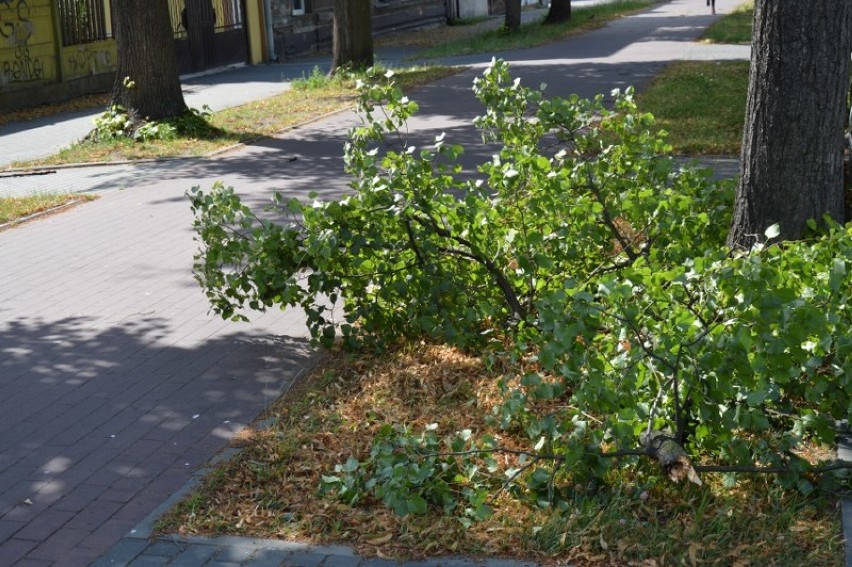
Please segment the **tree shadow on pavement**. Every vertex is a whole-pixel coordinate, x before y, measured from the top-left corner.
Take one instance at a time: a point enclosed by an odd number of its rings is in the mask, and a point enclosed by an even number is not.
[[[0,328],[0,509],[3,520],[22,531],[39,529],[47,536],[55,529],[68,540],[81,536],[72,546],[91,550],[94,559],[189,479],[193,472],[228,444],[229,440],[289,388],[314,363],[315,353],[303,338],[237,332],[199,341],[197,349],[183,347],[163,319],[145,318],[99,329],[95,318],[73,317],[54,321],[37,318],[7,320]],[[6,530],[0,530],[0,546],[18,537]],[[33,545],[59,545],[27,535]]]
[[[186,189],[196,185],[208,190],[217,180],[234,187],[243,197],[245,203],[257,211],[270,204],[273,192],[278,192],[282,197],[306,199],[313,191],[323,200],[340,198],[348,192],[351,178],[344,170],[343,153],[348,129],[359,121],[352,113],[341,113],[321,123],[291,130],[276,137],[259,139],[242,149],[201,161],[189,166],[170,168],[169,175],[173,180],[187,179]],[[410,145],[425,149],[433,144],[437,135],[445,134],[445,142],[464,145],[465,151],[459,162],[465,169],[464,178],[477,177],[476,166],[491,161],[491,156],[500,149],[492,143],[483,143],[482,133],[472,126],[473,119],[485,111],[472,92],[473,79],[480,71],[472,70],[416,89],[409,96],[420,105],[420,111],[409,121],[409,128],[398,141],[390,138],[384,148],[399,150]],[[546,96],[567,96],[574,93],[590,98],[604,92],[608,101],[613,88],[623,89],[635,83],[644,84],[656,74],[664,63],[654,62],[647,64],[582,64],[566,66],[557,77],[551,68],[537,63],[517,63],[510,70],[528,86],[535,89],[546,83]],[[184,200],[184,195],[175,195],[167,200]]]

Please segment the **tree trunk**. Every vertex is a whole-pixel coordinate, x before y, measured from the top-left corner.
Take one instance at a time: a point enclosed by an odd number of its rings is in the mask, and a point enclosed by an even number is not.
[[[341,67],[364,68],[373,66],[373,44],[371,18],[371,0],[334,0],[333,41],[333,52],[332,73]]]
[[[519,31],[521,26],[521,0],[506,0],[505,5],[505,27],[508,31],[515,32]]]
[[[796,239],[802,236],[808,219],[820,219],[827,214],[839,222],[843,222],[843,135],[850,53],[852,46],[852,1],[812,0],[805,2],[756,0],[755,5],[752,50],[746,121],[741,158],[741,175],[737,189],[733,221],[728,238],[729,246],[749,249],[754,243],[765,240],[766,228],[779,223],[781,239]]]
[[[570,20],[571,16],[571,0],[551,0],[549,10],[543,24],[555,24],[564,22]]]
[[[123,106],[133,116],[143,119],[157,120],[178,116],[187,111],[180,85],[175,46],[167,0],[122,0],[114,3],[113,17],[118,57],[117,76],[113,87],[111,103]]]

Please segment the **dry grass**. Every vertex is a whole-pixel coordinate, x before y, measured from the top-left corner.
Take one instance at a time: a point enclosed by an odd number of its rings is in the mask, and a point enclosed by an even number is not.
[[[0,197],[0,225],[7,225],[16,223],[28,217],[42,213],[46,214],[64,207],[85,202],[94,199],[93,195],[69,194],[37,194],[20,197]]]
[[[502,372],[486,368],[481,359],[444,346],[414,345],[380,357],[335,354],[305,382],[268,411],[276,425],[244,434],[238,443],[244,448],[239,457],[213,471],[202,488],[160,521],[160,530],[185,534],[233,534],[324,543],[339,542],[353,545],[361,554],[405,558],[459,554],[528,558],[547,563],[568,561],[580,566],[629,565],[842,565],[842,545],[835,503],[782,492],[764,478],[741,481],[734,490],[725,488],[714,475],[705,475],[703,487],[673,485],[662,481],[651,465],[613,472],[603,486],[574,486],[569,473],[557,478],[572,487],[573,499],[556,510],[530,506],[501,492],[494,500],[495,515],[465,530],[458,520],[433,510],[424,516],[399,517],[368,496],[355,507],[319,496],[320,479],[351,456],[361,461],[368,457],[373,436],[384,423],[403,424],[415,432],[433,422],[444,435],[467,427],[477,435],[489,432],[500,436],[503,445],[518,446],[529,443],[521,436],[495,429],[486,417],[502,396],[498,384]],[[504,470],[516,463],[502,456],[497,459]]]
[[[58,154],[42,159],[12,164],[12,167],[29,167],[79,163],[108,162],[130,160],[204,156],[240,144],[272,136],[288,128],[329,113],[351,108],[356,97],[355,77],[327,81],[314,88],[288,90],[278,95],[214,113],[209,128],[201,134],[180,134],[174,138],[141,142],[125,138],[102,141],[84,141],[62,150]],[[401,87],[407,90],[458,72],[458,68],[432,67],[414,67],[398,70],[395,77]]]

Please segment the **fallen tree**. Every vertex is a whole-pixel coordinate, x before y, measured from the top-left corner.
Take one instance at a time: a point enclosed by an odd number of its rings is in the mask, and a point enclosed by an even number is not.
[[[808,492],[817,473],[843,480],[846,463],[810,463],[799,456],[804,442],[833,443],[835,416],[846,415],[852,403],[852,341],[846,331],[852,319],[852,291],[845,283],[852,260],[852,230],[831,224],[815,239],[731,253],[724,241],[733,199],[730,183],[711,183],[707,172],[677,167],[651,116],[638,111],[630,91],[615,94],[611,108],[596,100],[548,98],[510,78],[506,64],[495,61],[474,84],[485,111],[474,123],[497,150],[472,179],[454,163],[464,149],[441,136],[420,149],[407,140],[405,124],[417,109],[392,83],[364,85],[359,108],[365,122],[351,132],[345,155],[353,193],[338,202],[277,202],[281,214],[293,218],[289,225],[261,221],[226,187],[191,193],[202,248],[195,271],[215,310],[227,318],[244,318],[243,307],[301,306],[315,341],[331,344],[339,335],[348,346],[382,347],[398,341],[427,338],[475,350],[514,369],[503,380],[504,400],[493,413],[503,428],[524,431],[531,444],[518,452],[581,479],[602,477],[611,466],[633,466],[640,457],[652,457],[671,479],[699,483],[701,471],[774,472],[782,483]],[[448,453],[435,432],[388,432],[378,443],[386,449],[364,462],[347,463],[334,484],[395,495],[407,489],[394,477],[383,477],[388,460],[509,451],[494,440],[447,434]],[[530,481],[524,464],[507,483]],[[481,494],[477,491],[466,510],[480,511]],[[344,320],[334,319],[333,304],[339,304]],[[434,475],[453,467],[435,462]]]

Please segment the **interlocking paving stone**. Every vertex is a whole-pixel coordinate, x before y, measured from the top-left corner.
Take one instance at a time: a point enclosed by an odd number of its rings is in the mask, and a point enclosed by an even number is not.
[[[322,567],[358,567],[362,561],[360,557],[354,556],[333,555],[331,556],[326,556],[324,562],[322,563]]]
[[[169,567],[194,567],[206,564],[219,550],[216,546],[189,545],[184,547],[183,551],[177,556],[173,560]]]

